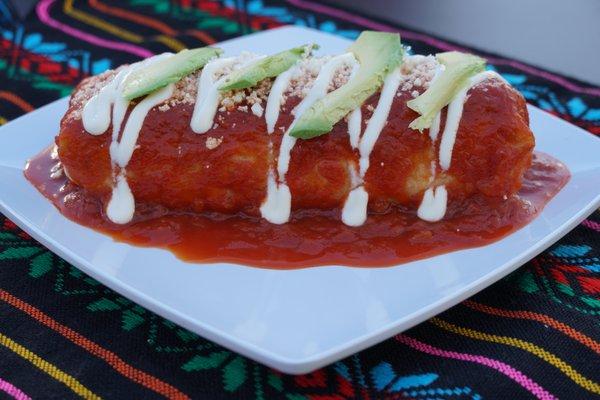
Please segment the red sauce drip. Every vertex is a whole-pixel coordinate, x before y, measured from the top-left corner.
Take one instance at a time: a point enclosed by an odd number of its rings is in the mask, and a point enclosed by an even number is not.
[[[45,197],[49,198],[64,216],[78,223],[109,235],[116,240],[139,246],[167,248],[182,260],[202,263],[229,262],[251,266],[279,269],[290,269],[333,264],[362,267],[377,267],[390,266],[457,250],[485,245],[498,240],[522,227],[536,217],[555,194],[568,182],[570,175],[566,167],[551,156],[535,152],[532,165],[525,174],[522,188],[517,195],[498,202],[490,202],[489,198],[475,196],[459,204],[451,203],[445,220],[435,223],[428,223],[417,218],[414,210],[399,208],[385,214],[371,215],[363,226],[356,228],[345,226],[340,220],[340,210],[328,211],[305,210],[293,213],[290,223],[282,225],[273,225],[259,218],[242,215],[172,213],[161,207],[138,204],[134,221],[126,225],[115,225],[105,218],[101,202],[70,182],[64,175],[54,179],[50,178],[50,170],[58,161],[51,158],[51,149],[47,149],[30,161],[25,169],[25,176]]]

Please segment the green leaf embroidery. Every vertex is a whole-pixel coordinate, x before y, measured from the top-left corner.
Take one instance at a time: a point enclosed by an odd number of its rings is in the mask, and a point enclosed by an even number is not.
[[[48,272],[52,269],[52,254],[49,252],[45,252],[38,255],[31,261],[30,266],[29,275],[35,278],[39,278]]]
[[[579,299],[591,307],[596,308],[600,308],[600,300],[598,300],[588,296],[583,296]]]
[[[223,368],[223,375],[224,389],[228,391],[232,392],[238,389],[247,379],[246,361],[243,357],[237,356]]]
[[[280,392],[283,390],[283,382],[280,376],[275,374],[271,372],[268,373],[267,380],[268,384]]]
[[[27,258],[43,250],[39,247],[28,246],[30,247],[17,247],[9,248],[0,253],[0,260],[13,259],[18,259]]]
[[[535,281],[533,274],[529,271],[525,271],[522,275],[518,277],[518,283],[522,290],[528,293],[534,293],[540,290],[539,289],[539,288]]]
[[[87,276],[82,280],[88,284],[92,286],[97,286],[102,285],[99,282],[92,278]]]
[[[130,3],[135,6],[144,6],[153,7],[155,13],[163,14],[168,12],[170,8],[169,0],[134,0]]]
[[[305,396],[300,394],[287,394],[286,397],[289,400],[308,400],[308,397]]]
[[[116,302],[123,306],[127,306],[131,304],[132,304],[130,300],[126,299],[125,297],[119,296],[115,299],[116,301]]]
[[[575,294],[573,290],[570,286],[567,285],[562,283],[558,283],[556,286],[558,289],[560,291],[567,295],[572,296],[576,295]]]
[[[120,305],[111,300],[106,298],[102,298],[98,300],[91,303],[87,306],[87,309],[94,312],[97,311],[108,311],[120,309]]]
[[[231,354],[229,351],[216,351],[207,356],[196,355],[181,367],[188,372],[195,371],[211,369],[219,367]]]
[[[70,94],[73,88],[70,86],[48,81],[38,81],[31,84],[35,89],[50,90],[55,90],[59,92],[61,96],[66,96]]]
[[[177,336],[181,339],[186,343],[190,342],[191,341],[196,340],[200,337],[194,333],[184,329],[177,329],[176,332]]]
[[[79,270],[74,267],[69,265],[69,269],[68,274],[73,277],[76,278],[80,279],[84,277],[85,275]]]
[[[146,320],[142,316],[130,310],[125,310],[122,315],[122,328],[127,331],[130,331],[144,322]]]
[[[7,232],[0,232],[0,240],[7,240],[5,241],[12,240],[16,240],[17,238],[14,234]]]

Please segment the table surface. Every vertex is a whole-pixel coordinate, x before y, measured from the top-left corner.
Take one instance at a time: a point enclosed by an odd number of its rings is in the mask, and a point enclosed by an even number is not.
[[[503,280],[440,315],[378,345],[306,376],[283,375],[197,336],[156,315],[103,286],[54,255],[0,214],[0,398],[77,398],[143,399],[147,398],[258,399],[360,398],[521,399],[588,399],[600,396],[600,323],[600,212],[595,213],[553,246]],[[0,0],[0,125],[70,93],[83,78],[153,54],[210,44],[286,24],[312,27],[353,39],[364,29],[384,29],[381,21],[309,0],[168,1],[164,0],[41,0],[24,21],[4,7],[8,0]],[[600,89],[513,60],[487,54],[491,66],[504,76],[529,102],[600,137]],[[454,48],[451,43],[406,29],[403,21],[401,27],[389,22],[385,29],[402,31],[405,43],[420,53],[434,53]],[[597,41],[588,41],[589,50],[597,49]],[[0,182],[0,194],[12,189]],[[561,55],[574,49],[561,47]]]
[[[595,84],[600,84],[600,25],[597,21],[600,17],[600,1],[592,0],[551,1],[543,0],[510,0],[506,1],[458,0],[443,1],[437,0],[406,0],[400,1],[378,0],[326,0],[330,3],[341,5],[365,14],[429,33],[470,46],[516,59]]]

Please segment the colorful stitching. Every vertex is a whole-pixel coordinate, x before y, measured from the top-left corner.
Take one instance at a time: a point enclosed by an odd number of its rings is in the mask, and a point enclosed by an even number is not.
[[[520,311],[506,310],[489,306],[469,300],[465,300],[462,304],[470,308],[493,315],[511,318],[516,318],[530,320],[539,322],[556,329],[589,348],[593,351],[600,355],[600,344],[588,336],[565,324],[546,315],[529,311]]]
[[[443,350],[402,334],[396,336],[395,339],[402,343],[407,345],[417,350],[425,353],[442,357],[471,362],[487,366],[494,369],[512,379],[539,399],[549,400],[556,398],[535,382],[518,370],[511,366],[503,362],[483,356],[479,355]]]
[[[116,371],[135,382],[155,392],[172,399],[189,399],[189,397],[181,392],[176,388],[162,381],[155,377],[135,368],[123,360],[116,354],[102,347],[68,327],[58,322],[38,309],[12,295],[4,290],[0,289],[0,299],[30,316],[47,327],[57,332],[75,344],[104,361]]]
[[[8,395],[12,397],[16,400],[30,400],[32,399],[28,396],[21,390],[15,386],[8,382],[0,378],[0,391],[4,392]]]
[[[32,364],[56,380],[64,384],[75,393],[86,399],[98,400],[102,399],[79,382],[79,381],[29,350],[1,333],[0,334],[0,345],[4,346]]]
[[[41,0],[36,7],[38,18],[45,24],[51,27],[59,30],[66,34],[90,43],[97,46],[126,52],[144,58],[151,57],[154,53],[141,47],[125,43],[106,40],[93,35],[71,27],[60,22],[52,18],[49,13],[50,8],[57,0]]]
[[[112,24],[82,11],[78,10],[73,7],[73,0],[65,0],[63,7],[64,13],[81,22],[107,32],[124,40],[136,43],[140,43],[144,42],[144,38],[121,27]],[[163,35],[159,35],[153,38],[158,42],[162,43],[174,50],[178,51],[186,47],[185,45],[176,39],[171,37],[167,37]]]
[[[516,338],[485,333],[471,329],[455,325],[435,317],[429,320],[429,322],[445,330],[471,338],[489,342],[507,345],[521,349],[536,356],[557,368],[574,382],[585,389],[600,395],[600,384],[597,383],[583,376],[567,363],[555,355],[540,347],[532,343]]]
[[[14,104],[19,107],[19,108],[25,112],[29,112],[34,110],[34,107],[29,103],[17,95],[13,93],[6,91],[0,90],[0,99],[3,99],[8,101]]]

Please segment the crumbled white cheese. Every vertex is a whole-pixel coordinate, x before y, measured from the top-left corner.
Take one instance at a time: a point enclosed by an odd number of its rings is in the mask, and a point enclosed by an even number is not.
[[[216,148],[222,143],[223,139],[223,137],[222,136],[218,138],[212,137],[209,136],[206,140],[206,147],[211,150],[215,149]]]
[[[252,113],[258,117],[262,117],[263,111],[263,107],[258,103],[254,103],[251,108]]]

